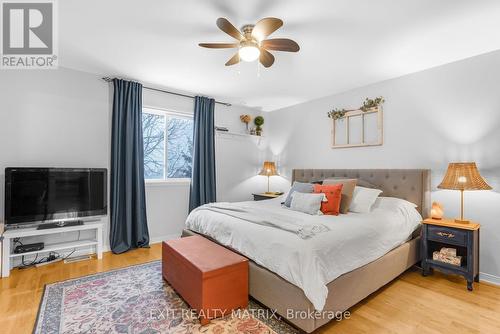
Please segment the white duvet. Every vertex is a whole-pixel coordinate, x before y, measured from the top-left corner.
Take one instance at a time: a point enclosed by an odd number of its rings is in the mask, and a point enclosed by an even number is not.
[[[316,310],[321,311],[324,307],[328,293],[327,284],[343,274],[351,271],[375,260],[407,240],[419,224],[421,217],[415,209],[411,208],[414,212],[396,209],[390,206],[376,205],[369,214],[350,213],[337,216],[313,216],[281,207],[282,197],[273,200],[250,202],[245,202],[245,206],[252,206],[275,210],[305,224],[325,224],[330,230],[308,239],[302,239],[295,234],[276,228],[252,223],[214,211],[204,210],[195,210],[187,218],[186,227],[191,230],[208,236],[227,246],[236,250],[258,264],[277,274],[289,282],[301,288]]]

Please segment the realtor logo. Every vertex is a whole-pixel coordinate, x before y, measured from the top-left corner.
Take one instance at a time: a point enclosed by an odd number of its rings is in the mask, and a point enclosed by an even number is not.
[[[23,2],[3,0],[1,4],[2,32],[2,40],[1,69],[38,69],[57,68],[57,63],[56,46],[55,1],[53,0]]]

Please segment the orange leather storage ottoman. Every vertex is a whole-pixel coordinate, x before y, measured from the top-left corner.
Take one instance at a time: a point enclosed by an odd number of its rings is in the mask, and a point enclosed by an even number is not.
[[[203,325],[208,323],[211,319],[223,316],[235,309],[248,307],[248,260],[241,256],[201,236],[193,236],[162,242],[162,271],[163,277],[190,306],[199,313],[199,319]]]

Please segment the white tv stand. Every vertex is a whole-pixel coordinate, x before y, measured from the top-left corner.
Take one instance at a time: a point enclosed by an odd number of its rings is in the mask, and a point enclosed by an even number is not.
[[[10,275],[11,263],[12,259],[16,257],[20,257],[24,255],[31,255],[41,253],[47,253],[52,251],[65,250],[69,249],[93,246],[98,259],[102,259],[103,243],[103,223],[100,221],[93,221],[91,222],[86,222],[82,225],[44,229],[39,230],[35,227],[31,228],[22,228],[6,230],[3,234],[2,253],[2,277],[7,277]],[[49,244],[45,244],[44,249],[37,251],[22,253],[17,254],[13,252],[12,246],[14,238],[19,238],[31,236],[35,236],[64,233],[69,232],[82,231],[84,230],[95,230],[95,238]]]

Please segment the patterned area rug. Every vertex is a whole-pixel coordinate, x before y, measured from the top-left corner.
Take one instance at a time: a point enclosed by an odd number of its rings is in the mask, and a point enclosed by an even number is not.
[[[213,320],[209,325],[201,326],[195,315],[188,306],[162,278],[160,261],[148,263],[47,285],[41,303],[34,333],[63,333],[67,334],[78,333],[139,333],[143,334],[164,333],[212,333],[216,334],[237,333],[259,334],[264,333],[272,334],[277,333],[299,333],[296,329],[281,321],[277,315],[251,301],[248,308],[223,318]]]

